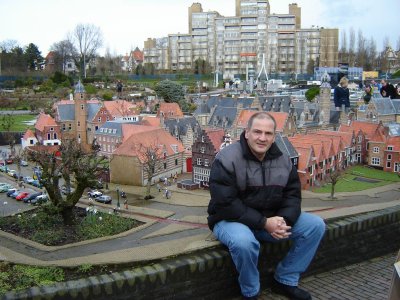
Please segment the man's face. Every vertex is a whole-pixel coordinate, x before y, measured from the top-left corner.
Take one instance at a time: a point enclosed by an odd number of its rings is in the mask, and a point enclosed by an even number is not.
[[[386,81],[382,80],[381,82],[382,86],[386,86]]]
[[[262,160],[274,141],[275,140],[274,123],[271,119],[254,119],[251,129],[246,129],[245,133],[245,137],[252,153],[259,159]]]

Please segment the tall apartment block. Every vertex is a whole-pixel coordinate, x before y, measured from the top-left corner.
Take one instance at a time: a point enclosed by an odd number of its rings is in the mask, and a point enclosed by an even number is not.
[[[338,29],[327,29],[316,27],[305,29],[301,28],[301,8],[295,3],[289,4],[289,14],[271,14],[269,0],[235,0],[236,7],[235,16],[228,17],[222,16],[217,12],[204,12],[200,3],[193,3],[188,10],[188,34],[171,34],[166,38],[168,42],[164,44],[168,49],[161,50],[157,43],[145,43],[144,52],[144,63],[154,63],[157,69],[166,69],[176,71],[193,69],[196,60],[200,58],[207,61],[215,71],[223,73],[225,78],[232,78],[236,76],[245,74],[249,70],[259,71],[264,59],[268,74],[303,74],[312,72],[315,66],[327,66],[336,67],[338,62]],[[157,57],[157,53],[164,53],[164,56]]]

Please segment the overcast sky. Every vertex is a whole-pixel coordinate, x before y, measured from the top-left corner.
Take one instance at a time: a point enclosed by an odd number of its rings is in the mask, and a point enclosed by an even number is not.
[[[36,44],[44,57],[53,43],[65,39],[68,33],[73,31],[78,23],[89,23],[98,26],[103,31],[104,46],[99,52],[103,55],[107,47],[112,54],[125,54],[136,47],[143,48],[143,43],[148,37],[155,38],[163,37],[173,33],[188,33],[188,7],[195,2],[201,2],[204,11],[217,11],[224,16],[233,16],[235,12],[235,0],[115,0],[111,1],[95,0],[71,0],[67,1],[55,0],[0,0],[0,42],[7,40],[16,40],[20,46],[24,47],[30,43]],[[381,1],[369,0],[270,0],[271,13],[288,13],[288,5],[295,2],[302,8],[302,28],[309,28],[313,25],[328,28],[339,28],[339,41],[343,30],[348,33],[352,26],[356,33],[361,30],[367,39],[374,37],[379,51],[382,47],[384,38],[387,37],[392,47],[397,48],[400,35],[398,18],[400,10],[400,0],[387,0]]]

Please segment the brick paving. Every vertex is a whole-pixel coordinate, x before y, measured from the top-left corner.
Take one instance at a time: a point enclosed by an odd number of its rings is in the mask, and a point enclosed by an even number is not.
[[[397,253],[393,253],[388,255],[372,259],[361,263],[348,266],[323,273],[303,278],[301,282],[300,286],[312,292],[313,300],[387,300],[392,276],[394,268],[393,265],[395,261]],[[272,293],[268,288],[262,292],[260,300],[286,300],[289,298]],[[241,299],[236,297],[234,300]]]

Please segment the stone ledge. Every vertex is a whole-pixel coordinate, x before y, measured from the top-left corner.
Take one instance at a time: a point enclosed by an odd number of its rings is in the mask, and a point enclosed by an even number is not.
[[[130,270],[124,272],[94,276],[88,278],[28,289],[23,291],[7,293],[2,299],[6,300],[17,299],[97,299],[101,300],[118,299],[224,299],[231,297],[239,296],[239,290],[237,282],[237,275],[229,254],[225,247],[218,246],[212,249],[201,250],[190,255],[182,255]],[[323,272],[350,264],[358,263],[371,258],[397,251],[400,243],[400,206],[372,212],[349,217],[328,220],[326,233],[316,256],[307,273],[309,275]],[[260,256],[260,275],[263,287],[268,285],[271,279],[274,267],[287,251],[290,245],[289,241],[275,244],[268,243],[263,245]]]

